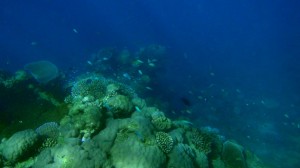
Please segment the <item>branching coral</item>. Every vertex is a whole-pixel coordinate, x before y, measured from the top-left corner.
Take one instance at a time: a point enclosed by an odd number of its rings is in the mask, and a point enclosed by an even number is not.
[[[48,138],[57,138],[57,137],[59,134],[59,127],[57,123],[55,122],[47,122],[40,126],[35,130],[38,135],[47,137]]]
[[[151,121],[153,125],[154,125],[156,129],[161,130],[166,130],[171,128],[171,124],[172,124],[171,120],[166,117],[163,115],[152,115],[152,119]]]
[[[58,139],[56,138],[46,138],[43,142],[41,146],[38,151],[41,151],[45,149],[45,148],[49,148],[53,147],[58,143]]]
[[[87,96],[92,96],[97,99],[101,98],[105,96],[107,81],[106,79],[100,76],[93,75],[81,79],[76,82],[73,86],[72,88],[71,95],[74,98],[79,97],[83,98]]]
[[[206,154],[210,153],[212,150],[212,138],[210,134],[209,136],[209,134],[205,132],[201,132],[195,129],[192,132],[191,137],[192,135],[191,139],[192,137],[192,142],[198,150],[199,150],[205,153]]]
[[[111,97],[118,94],[121,95],[123,95],[131,99],[132,98],[138,97],[137,96],[134,90],[130,87],[122,83],[117,82],[113,80],[107,80],[108,86],[107,84],[106,91],[106,95],[109,97]]]
[[[154,135],[156,136],[156,141],[161,150],[165,153],[169,153],[173,148],[174,144],[174,142],[171,136],[168,134],[164,132],[158,132]]]

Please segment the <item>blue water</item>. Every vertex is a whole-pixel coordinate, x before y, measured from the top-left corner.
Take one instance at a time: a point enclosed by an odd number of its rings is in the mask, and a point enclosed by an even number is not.
[[[144,46],[151,44],[158,44],[166,47],[167,53],[160,61],[164,61],[163,68],[156,72],[159,76],[153,90],[158,90],[163,100],[168,100],[170,108],[169,115],[174,117],[179,116],[188,118],[200,126],[209,126],[217,128],[228,138],[236,139],[240,144],[253,151],[266,162],[274,167],[291,168],[300,167],[300,85],[300,10],[300,2],[294,0],[286,1],[282,0],[264,1],[230,1],[214,0],[210,1],[154,0],[133,1],[119,0],[87,0],[83,1],[33,0],[24,1],[20,0],[0,0],[0,69],[13,72],[22,68],[27,63],[40,60],[49,60],[58,66],[60,70],[70,74],[70,70],[84,72],[92,54],[105,47],[127,48],[131,51],[135,51]],[[182,102],[183,98],[188,102]]]

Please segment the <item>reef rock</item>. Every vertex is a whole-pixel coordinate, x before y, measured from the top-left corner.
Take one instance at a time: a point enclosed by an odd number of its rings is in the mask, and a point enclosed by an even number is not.
[[[0,144],[0,151],[4,158],[9,161],[12,162],[18,161],[19,160],[25,157],[33,150],[35,145],[38,141],[38,134],[33,130],[29,129],[27,130],[21,131],[14,134],[7,140]]]
[[[247,166],[244,155],[244,148],[241,146],[235,143],[230,141],[225,141],[223,145],[222,158],[225,164],[226,168],[247,168]]]
[[[117,141],[112,148],[110,153],[111,157],[112,166],[119,168],[152,168],[165,167],[164,165],[166,161],[166,157],[162,151],[154,144],[156,143],[145,143],[141,142],[139,138],[134,135],[132,135],[123,141]]]
[[[49,148],[45,150],[39,155],[37,156],[35,164],[34,163],[33,168],[39,168],[43,167],[52,168],[59,168],[57,167],[64,168],[74,168],[78,167],[83,168],[94,168],[103,167],[104,164],[107,159],[105,154],[98,148],[92,145],[87,145],[83,146],[67,144],[63,144],[57,146],[53,148]],[[88,143],[92,143],[92,140],[91,142]]]
[[[195,156],[194,152],[192,150],[188,145],[184,144],[177,144],[169,155],[169,159],[167,168],[195,168],[193,161],[193,160]]]
[[[105,106],[108,110],[112,112],[114,117],[118,118],[121,117],[129,117],[130,115],[133,111],[133,105],[129,99],[129,98],[123,95],[117,95],[112,97],[111,97],[104,103],[106,104]]]

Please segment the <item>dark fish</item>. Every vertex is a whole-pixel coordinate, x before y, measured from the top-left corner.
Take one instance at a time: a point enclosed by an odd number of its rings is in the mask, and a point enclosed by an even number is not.
[[[87,79],[86,82],[86,84],[91,84],[93,80],[91,79]]]
[[[180,99],[184,105],[189,106],[191,106],[191,104],[190,100],[184,97],[181,97]]]

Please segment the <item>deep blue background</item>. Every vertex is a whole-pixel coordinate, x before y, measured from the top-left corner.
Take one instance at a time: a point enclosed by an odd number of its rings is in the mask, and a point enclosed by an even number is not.
[[[261,116],[259,109],[256,114],[244,114],[239,119],[249,123],[260,124],[254,121],[256,116],[260,116],[258,121],[269,122],[279,124],[287,123],[287,128],[278,124],[280,137],[285,137],[299,131],[291,126],[300,122],[299,106],[300,80],[300,2],[296,0],[286,1],[282,0],[262,1],[257,0],[235,1],[213,0],[207,1],[191,0],[187,1],[177,0],[167,0],[163,1],[155,0],[83,0],[67,0],[63,1],[53,0],[0,0],[0,68],[12,71],[23,68],[24,64],[34,61],[44,59],[54,62],[62,70],[66,70],[71,67],[81,69],[91,54],[100,48],[113,46],[136,49],[141,46],[154,43],[167,46],[168,52],[164,86],[176,91],[178,97],[185,95],[190,91],[196,92],[212,84],[228,90],[241,90],[250,99],[254,97],[273,97],[281,102],[281,109]],[[239,134],[246,136],[249,132],[242,130],[230,134],[228,129],[231,119],[226,122],[208,123],[213,126],[220,127],[230,135]],[[228,119],[224,116],[234,115],[225,111],[215,117]],[[283,117],[287,112],[292,117],[291,121]],[[197,117],[204,117],[207,113],[203,113]],[[299,107],[291,110],[290,106]],[[77,29],[78,33],[74,33],[73,29]]]

